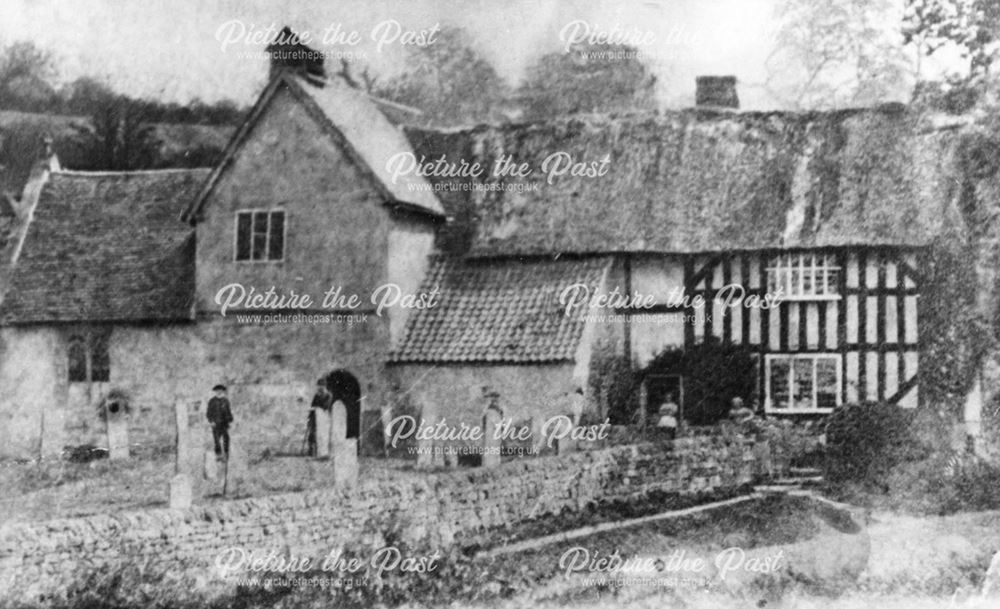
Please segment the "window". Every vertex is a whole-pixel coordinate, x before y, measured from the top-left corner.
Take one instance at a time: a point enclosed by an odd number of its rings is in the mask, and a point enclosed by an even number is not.
[[[236,228],[235,261],[281,261],[284,257],[285,225],[285,211],[272,211],[256,210],[254,211],[241,211],[236,213]]]
[[[87,382],[88,378],[86,361],[87,357],[87,353],[86,342],[83,336],[76,336],[71,337],[68,348],[68,382]]]
[[[767,269],[768,292],[773,293],[780,292],[785,299],[809,300],[818,300],[839,298],[838,287],[838,277],[841,269],[836,264],[836,257],[830,254],[797,253],[781,255],[773,259]]]
[[[95,329],[84,333],[74,335],[70,337],[67,351],[68,363],[68,382],[108,382],[110,378],[110,366],[109,345],[110,331],[106,329]]]
[[[766,407],[768,411],[779,413],[784,412],[827,412],[841,403],[841,361],[839,356],[834,354],[806,355],[768,355],[766,361]]]

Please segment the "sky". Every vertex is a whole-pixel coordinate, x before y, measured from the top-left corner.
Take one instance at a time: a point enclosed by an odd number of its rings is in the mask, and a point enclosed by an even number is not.
[[[517,84],[532,61],[543,53],[561,50],[570,31],[625,36],[634,42],[657,77],[661,102],[669,107],[693,104],[695,75],[732,74],[738,77],[742,108],[767,110],[779,104],[760,87],[766,76],[765,61],[773,49],[777,25],[775,0],[471,0],[300,0],[294,1],[236,0],[3,0],[0,4],[0,46],[28,38],[53,51],[58,60],[58,78],[65,83],[85,74],[104,79],[121,92],[183,103],[196,97],[209,102],[225,98],[248,104],[262,87],[268,66],[254,37],[285,26],[312,34],[315,48],[347,57],[385,77],[403,70],[408,47],[402,40],[417,42],[436,26],[457,25],[469,31],[482,54],[513,84]],[[323,43],[322,36],[355,34],[357,40],[340,45]]]

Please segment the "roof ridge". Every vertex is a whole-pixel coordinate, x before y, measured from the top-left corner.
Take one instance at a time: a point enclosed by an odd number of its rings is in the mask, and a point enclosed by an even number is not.
[[[52,172],[53,176],[63,175],[77,177],[100,177],[123,176],[178,173],[190,173],[212,171],[212,167],[208,166],[206,167],[184,168],[166,168],[131,170],[101,170],[97,171],[77,170],[61,170]]]

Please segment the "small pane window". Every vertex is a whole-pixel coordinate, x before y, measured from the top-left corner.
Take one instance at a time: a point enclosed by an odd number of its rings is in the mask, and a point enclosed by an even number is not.
[[[284,212],[277,211],[270,214],[269,244],[268,255],[268,260],[282,260],[284,257]]]
[[[245,211],[237,213],[236,224],[235,261],[273,261],[282,260],[284,256],[284,242],[285,216],[283,211]]]
[[[67,350],[67,376],[69,382],[108,382],[110,378],[110,365],[109,346],[110,332],[106,329],[96,328],[81,334],[70,337]]]
[[[236,249],[235,260],[242,261],[250,260],[250,251],[251,233],[252,215],[248,213],[241,213],[237,215],[237,230]]]
[[[107,332],[95,332],[91,337],[91,380],[94,382],[108,382],[110,379],[109,335]]]
[[[835,408],[840,402],[840,360],[838,356],[830,354],[816,355],[767,355],[767,409],[773,411],[791,410],[800,411]]]
[[[801,254],[785,254],[773,258],[767,270],[768,292],[775,293],[779,291],[784,298],[801,300],[834,298],[838,297],[837,288],[837,281],[840,270],[836,263],[836,257],[831,254],[820,254],[805,253]]]

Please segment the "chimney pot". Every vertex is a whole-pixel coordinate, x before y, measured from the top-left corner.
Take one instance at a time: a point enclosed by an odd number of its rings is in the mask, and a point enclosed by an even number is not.
[[[728,108],[739,109],[739,101],[736,88],[736,77],[731,75],[725,76],[696,76],[696,107]]]

